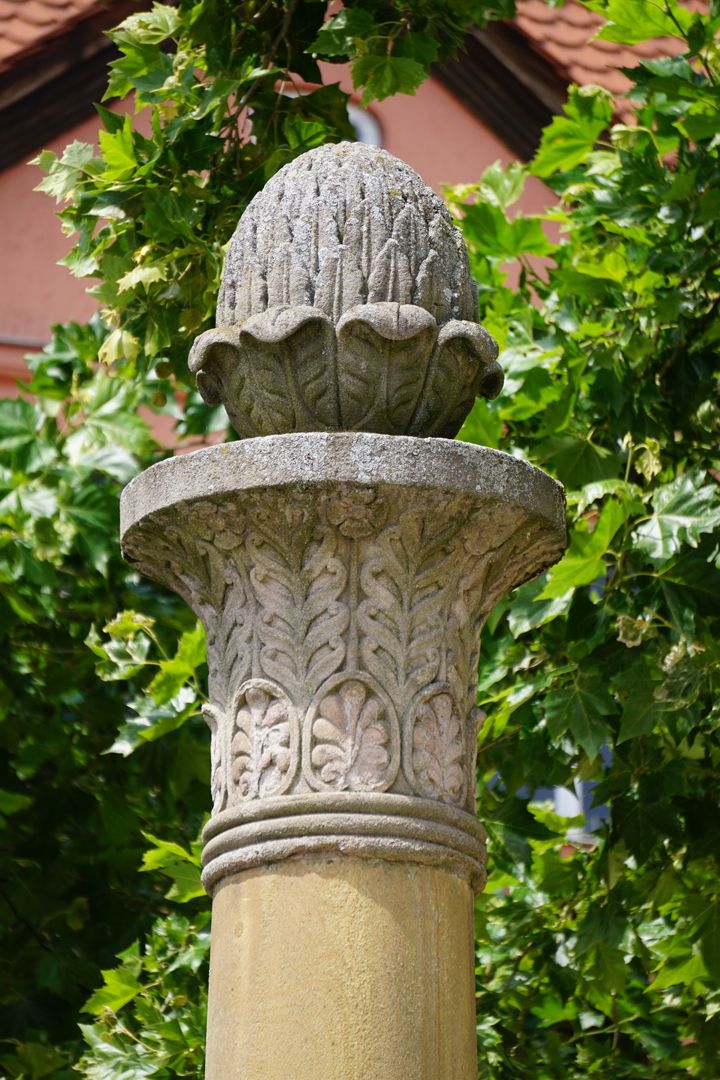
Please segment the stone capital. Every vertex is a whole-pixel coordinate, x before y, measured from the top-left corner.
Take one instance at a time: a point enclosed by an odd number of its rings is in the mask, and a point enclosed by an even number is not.
[[[122,494],[122,529],[124,554],[143,572],[180,593],[204,622],[207,635],[210,703],[204,709],[212,734],[212,817],[205,831],[204,882],[210,892],[229,875],[307,852],[445,866],[482,888],[484,873],[484,833],[475,816],[475,746],[480,715],[475,703],[480,628],[494,604],[509,590],[558,560],[566,542],[562,489],[544,473],[507,454],[451,441],[359,433],[282,434],[219,446],[162,462],[135,479]]]

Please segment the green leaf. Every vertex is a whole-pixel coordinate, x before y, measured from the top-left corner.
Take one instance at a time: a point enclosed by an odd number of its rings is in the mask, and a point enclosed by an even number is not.
[[[720,982],[720,903],[715,903],[711,907],[703,928],[700,944],[701,955],[708,972],[716,983]]]
[[[519,162],[511,162],[504,166],[500,161],[496,161],[485,169],[478,185],[479,195],[484,199],[503,209],[515,203],[520,197],[524,189],[527,176],[527,167]]]
[[[493,448],[499,448],[503,430],[503,422],[497,409],[493,408],[489,402],[481,398],[477,398],[472,410],[466,419],[457,437],[461,441],[471,442],[476,444]]]
[[[181,904],[205,894],[200,878],[200,845],[196,851],[188,851],[179,844],[169,841],[163,841],[147,833],[142,834],[155,845],[144,854],[141,870],[146,871],[160,871],[173,882],[165,897]]]
[[[620,946],[628,924],[614,903],[610,902],[596,905],[590,908],[578,926],[577,940],[575,948],[575,955],[579,956],[600,945],[604,945],[611,949]]]
[[[176,655],[177,660],[186,664],[194,671],[206,662],[206,637],[202,623],[198,620],[194,628],[184,633],[181,637]]]
[[[419,62],[426,71],[430,66],[438,57],[438,43],[430,34],[423,32],[411,32],[396,40],[393,51],[395,56],[408,57]]]
[[[665,844],[677,830],[677,813],[668,802],[661,801],[660,797],[653,798],[653,791],[638,798],[622,795],[613,801],[613,822],[615,834],[622,838],[631,854],[642,863],[649,859],[651,854],[658,844]]]
[[[181,24],[181,15],[175,7],[161,3],[155,2],[151,10],[131,15],[121,22],[116,29],[107,35],[118,44],[133,44],[137,42],[144,44],[159,44],[176,34]]]
[[[140,343],[136,337],[128,331],[117,329],[110,333],[103,343],[99,351],[99,358],[100,362],[109,366],[121,360],[126,360],[131,364],[138,358],[140,351]]]
[[[679,961],[675,959],[669,961],[662,965],[648,989],[649,993],[654,993],[678,986],[690,986],[697,982],[702,983],[705,975],[705,969],[700,954],[693,954],[688,957]]]
[[[606,573],[605,555],[614,536],[627,517],[627,508],[612,496],[605,503],[591,532],[586,520],[582,519],[572,531],[570,546],[567,553],[559,563],[549,571],[546,584],[538,596],[538,601],[565,597],[569,590],[593,583]]]
[[[590,968],[591,977],[599,982],[606,991],[612,993],[621,993],[627,984],[630,973],[623,954],[619,949],[611,948],[601,940],[595,947]]]
[[[66,1055],[50,1047],[34,1042],[16,1042],[14,1046],[13,1060],[6,1056],[0,1058],[0,1065],[6,1065],[8,1069],[7,1076],[17,1077],[22,1080],[26,1077],[30,1080],[40,1080],[45,1076],[63,1077],[67,1075],[66,1069],[68,1062]],[[15,1070],[18,1065],[22,1071],[18,1074]],[[12,1040],[4,1040],[6,1044]]]
[[[515,859],[526,864],[530,863],[532,854],[529,839],[545,841],[555,838],[555,834],[528,812],[527,803],[514,795],[510,795],[494,808],[486,819],[491,830]]]
[[[546,600],[540,600],[539,595],[543,590],[547,581],[546,576],[540,578],[523,586],[514,592],[508,618],[508,624],[512,634],[516,638],[547,623],[568,611],[572,602],[573,590],[569,589],[565,594]]]
[[[604,718],[617,712],[617,707],[602,681],[597,676],[580,680],[574,685],[566,689],[553,691],[546,695],[544,703],[545,717],[551,737],[557,741],[568,731],[590,759],[594,758],[608,738],[608,729]]]
[[[145,743],[154,741],[181,727],[193,716],[199,714],[200,706],[194,690],[186,685],[182,685],[179,691],[168,700],[158,705],[150,695],[130,701],[129,707],[136,715],[127,720],[119,730],[113,743],[106,752],[128,756]]]
[[[662,4],[655,0],[608,0],[604,4],[588,3],[584,5],[594,10],[599,10],[608,19],[595,36],[602,40],[632,45],[654,38],[670,37],[684,39],[693,22],[693,13],[686,8],[682,7],[674,0],[662,0]]]
[[[188,663],[178,658],[159,662],[159,671],[152,680],[148,687],[148,692],[157,704],[164,704],[169,701],[175,696],[194,674],[194,668]]]
[[[143,836],[152,843],[153,847],[144,853],[141,869],[145,871],[152,871],[163,870],[179,861],[189,863],[196,867],[200,867],[200,860],[198,856],[175,842],[162,840],[147,832],[143,832]]]
[[[641,451],[634,459],[634,467],[645,479],[649,484],[662,469],[662,463],[660,455],[660,444],[658,440],[649,437],[642,446]]]
[[[426,77],[426,69],[414,59],[389,55],[364,55],[353,61],[351,68],[353,83],[356,88],[365,87],[361,100],[363,105],[367,105],[373,100],[381,101],[397,93],[414,94]]]
[[[616,479],[615,475],[620,460],[618,455],[586,438],[580,438],[568,435],[558,435],[547,439],[538,445],[537,450],[546,466],[551,469],[562,483],[570,488],[577,489],[596,482]]]
[[[628,262],[618,250],[612,250],[604,253],[601,259],[595,262],[581,260],[576,262],[574,266],[575,271],[588,276],[611,281],[621,284],[626,284],[629,273]]]
[[[580,493],[574,493],[572,497],[573,501],[577,501],[577,513],[582,514],[591,504],[599,502],[608,494],[613,495],[626,506],[629,514],[641,513],[644,508],[643,495],[639,487],[624,480],[616,478],[610,478],[603,480],[593,481],[582,486]]]
[[[7,816],[23,811],[33,804],[33,800],[31,796],[0,789],[0,814]]]
[[[131,290],[141,284],[145,286],[157,282],[166,280],[169,269],[167,265],[153,264],[155,265],[145,265],[139,266],[127,272],[118,280],[117,284],[118,292],[120,293]]]
[[[101,1014],[106,1008],[115,1012],[134,999],[141,990],[141,986],[136,977],[123,967],[119,967],[101,972],[104,981],[103,986],[92,994],[82,1007],[82,1011],[97,1015]]]
[[[117,180],[128,179],[134,173],[138,166],[130,117],[126,115],[122,128],[114,133],[101,129],[99,133],[99,143],[106,163],[105,180]]]
[[[518,215],[509,221],[503,209],[489,202],[480,202],[463,207],[467,224],[466,233],[470,239],[480,237],[485,255],[510,259],[522,254],[549,255],[554,251],[556,246],[549,241],[544,232],[543,225],[543,218],[538,215]]]
[[[206,891],[201,881],[199,866],[192,866],[186,863],[179,863],[167,867],[163,872],[172,879],[172,884],[165,895],[167,899],[180,903],[185,903],[193,899],[206,896]]]
[[[0,400],[0,451],[17,450],[35,442],[38,436],[38,429],[42,420],[35,407],[27,401],[18,398],[13,400]]]
[[[620,729],[617,740],[617,746],[629,740],[651,732],[662,717],[667,708],[655,695],[657,684],[650,681],[648,667],[642,660],[627,669],[619,676],[615,676],[612,681],[613,688],[623,693],[622,715]]]
[[[595,86],[576,87],[571,85],[568,102],[564,108],[565,116],[555,117],[543,133],[540,147],[530,166],[530,171],[535,175],[542,178],[550,177],[559,171],[569,171],[585,161],[602,133],[606,130],[612,120],[613,100],[609,93]]]
[[[372,16],[365,10],[357,8],[345,8],[325,23],[312,44],[307,51],[329,57],[350,57],[354,55],[356,41],[364,42],[372,36],[375,26]]]
[[[652,498],[653,513],[649,520],[639,525],[635,531],[636,548],[656,563],[664,563],[680,551],[684,544],[696,548],[701,535],[720,527],[720,501],[717,484],[703,484],[703,475],[697,471],[680,476],[655,491]]]

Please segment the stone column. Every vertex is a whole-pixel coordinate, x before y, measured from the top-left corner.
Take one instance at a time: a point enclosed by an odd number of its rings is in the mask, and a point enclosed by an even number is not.
[[[476,1076],[472,904],[485,875],[484,831],[475,816],[476,676],[481,625],[499,598],[558,559],[564,546],[564,505],[560,486],[539,470],[506,454],[424,434],[454,434],[476,393],[496,394],[502,383],[492,339],[469,318],[474,305],[464,249],[440,202],[407,167],[372,147],[339,146],[311,152],[279,173],[246,212],[231,243],[218,309],[218,328],[200,337],[189,360],[207,399],[224,401],[239,434],[255,436],[160,463],[133,481],[122,495],[123,550],[139,568],[182,595],[205,623],[208,647],[213,813],[205,831],[203,882],[214,900],[206,1076],[213,1080],[471,1080]]]

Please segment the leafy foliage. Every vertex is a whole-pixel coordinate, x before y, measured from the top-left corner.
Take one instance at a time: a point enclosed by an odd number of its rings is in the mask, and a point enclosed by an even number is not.
[[[59,328],[45,352],[31,359],[30,397],[0,402],[1,690],[0,823],[4,853],[0,898],[4,904],[1,991],[3,1026],[2,1069],[9,1076],[63,1075],[64,1043],[73,1038],[77,1012],[118,948],[128,945],[158,909],[159,885],[136,873],[147,845],[141,830],[195,836],[206,809],[207,768],[204,725],[199,718],[198,680],[205,672],[201,633],[183,604],[150,589],[122,563],[117,543],[119,486],[158,454],[146,422],[137,412],[144,392],[140,386],[111,376],[96,362],[105,331],[95,325]],[[131,709],[141,699],[142,740],[166,726],[177,730],[174,742],[154,743],[150,753],[128,762],[106,752],[125,725],[135,731]],[[169,665],[182,663],[184,688],[161,680]],[[143,609],[144,615],[116,615],[118,607]]]
[[[549,126],[531,170],[554,188],[560,204],[543,216],[513,213],[528,170],[491,166],[480,181],[447,194],[471,250],[483,322],[502,344],[507,389],[495,403],[478,402],[460,437],[524,455],[559,478],[568,490],[570,545],[564,561],[496,609],[485,631],[479,699],[490,717],[481,734],[479,811],[490,832],[492,877],[477,907],[478,1034],[481,1077],[715,1077],[720,1071],[720,976],[718,626],[718,312],[720,308],[720,100],[716,13],[696,15],[673,0],[649,3],[594,0],[586,5],[607,16],[599,35],[629,44],[667,33],[684,43],[686,54],[633,69],[637,126],[612,124],[612,98],[593,88],[572,91],[565,114]],[[210,322],[225,242],[246,202],[282,164],[311,146],[349,136],[345,95],[335,86],[288,97],[277,86],[318,82],[316,58],[348,62],[366,99],[416,88],[434,60],[458,46],[465,23],[513,13],[504,4],[351,2],[326,22],[323,3],[203,0],[131,15],[113,34],[122,54],[112,67],[108,98],[134,97],[139,118],[101,106],[100,148],[74,143],[59,158],[42,153],[43,188],[62,202],[61,219],[78,240],[66,262],[75,274],[94,277],[104,323],[58,328],[18,400],[0,402],[0,671],[0,823],[3,843],[0,1067],[10,1077],[98,1078],[198,1076],[202,1069],[208,925],[198,877],[198,834],[207,809],[207,738],[200,715],[205,674],[202,632],[179,600],[152,587],[121,563],[116,539],[119,486],[160,456],[146,423],[153,409],[177,417],[180,434],[200,436],[224,423],[191,390],[184,369],[190,340]],[[561,817],[541,801],[539,791],[585,784],[586,816]]]
[[[136,942],[119,957],[122,964],[103,973],[104,984],[84,1005],[84,1011],[103,1017],[100,1023],[80,1025],[88,1047],[86,1055],[78,1064],[78,1071],[94,1080],[134,1080],[138,1077],[199,1077],[203,1069],[209,946],[209,912],[204,912],[191,920],[174,912],[154,923],[142,950]]]
[[[521,239],[538,221],[507,210],[519,194],[523,170],[490,168],[478,185],[448,193],[467,240],[481,293],[481,319],[501,342],[509,389],[494,403],[478,402],[461,435],[525,456],[558,477],[568,489],[569,552],[545,577],[520,589],[494,613],[485,639],[480,701],[490,717],[480,739],[480,814],[492,833],[492,876],[478,910],[478,1003],[481,1076],[586,1077],[717,1076],[720,1063],[717,930],[720,775],[719,553],[718,366],[720,143],[717,18],[700,18],[673,4],[631,5],[609,2],[602,37],[630,43],[667,31],[686,41],[686,56],[644,63],[634,73],[637,126],[610,125],[610,98],[596,87],[572,90],[564,116],[552,121],[530,170],[552,184],[561,206],[545,215],[545,234],[559,238],[549,263],[530,259]],[[591,821],[559,818],[532,795],[551,786],[572,790],[584,783]],[[513,230],[484,228],[488,204]],[[508,287],[507,274],[519,268],[519,289]],[[504,238],[519,237],[513,253]]]

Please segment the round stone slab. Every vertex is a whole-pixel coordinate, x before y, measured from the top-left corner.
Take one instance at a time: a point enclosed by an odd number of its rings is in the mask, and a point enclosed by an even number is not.
[[[547,562],[532,569],[531,577],[559,559],[566,546],[565,502],[562,486],[541,470],[504,452],[453,440],[347,432],[333,433],[297,433],[269,436],[223,444],[167,459],[149,468],[129,483],[121,495],[121,537],[124,541],[146,517],[186,502],[285,486],[318,487],[339,484],[398,487],[475,494],[479,501],[496,500],[500,506],[517,508],[520,520],[525,515],[547,522]]]

